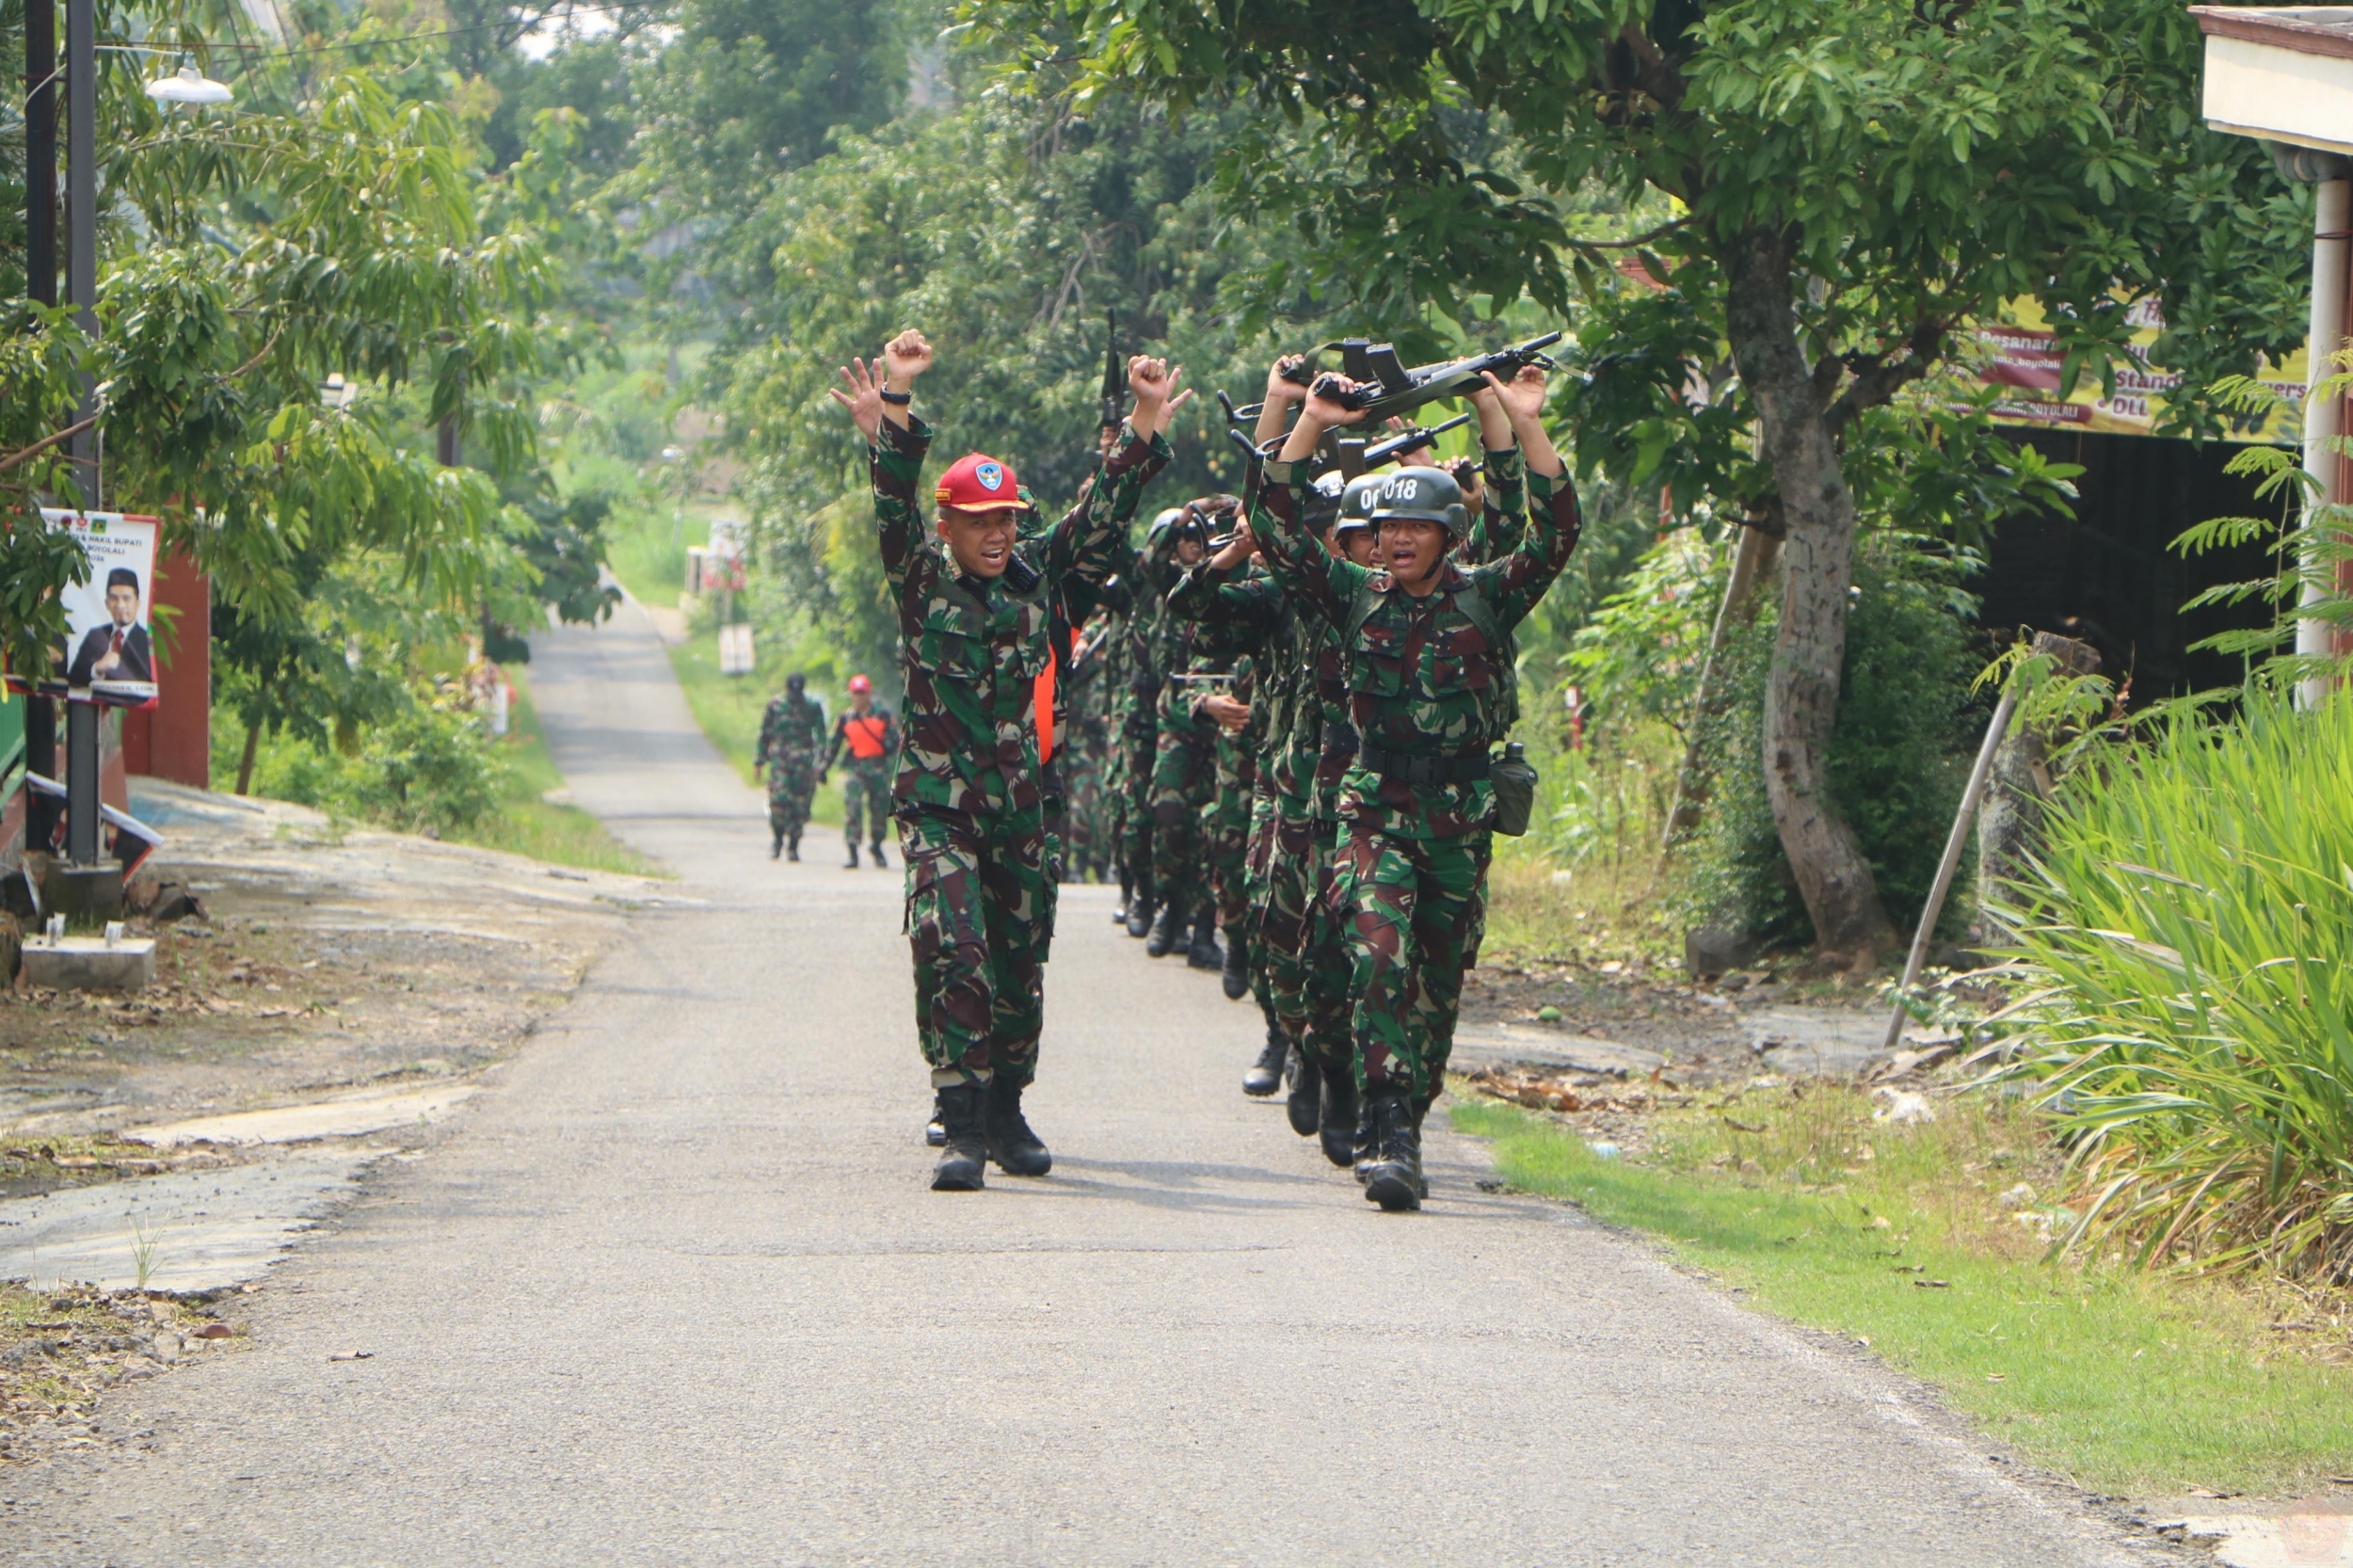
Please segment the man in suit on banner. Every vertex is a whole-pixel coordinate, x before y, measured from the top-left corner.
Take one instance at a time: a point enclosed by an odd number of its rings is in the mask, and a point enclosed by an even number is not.
[[[87,632],[70,666],[69,683],[76,687],[87,686],[94,680],[152,682],[154,679],[149,631],[139,620],[141,595],[137,573],[127,568],[115,568],[108,573],[104,597],[110,622]]]

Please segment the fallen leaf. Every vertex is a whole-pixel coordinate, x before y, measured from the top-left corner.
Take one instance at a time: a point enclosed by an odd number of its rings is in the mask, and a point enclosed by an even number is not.
[[[331,1362],[356,1361],[371,1358],[375,1352],[367,1351],[343,1351],[331,1353],[328,1359]]]
[[[1897,1265],[1893,1271],[1901,1273],[1925,1273],[1925,1265]]]
[[[1986,1374],[1985,1380],[1989,1383],[2001,1383],[2006,1381],[2006,1373],[1997,1372]]]
[[[208,1339],[221,1339],[232,1336],[232,1331],[228,1324],[217,1322],[211,1322],[200,1326],[193,1333],[194,1337]]]
[[[1942,1279],[1915,1279],[1911,1282],[1914,1288],[1949,1288],[1949,1282]]]

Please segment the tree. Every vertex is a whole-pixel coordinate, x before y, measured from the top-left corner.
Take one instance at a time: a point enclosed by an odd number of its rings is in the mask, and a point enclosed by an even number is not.
[[[1637,402],[1656,426],[1625,459],[1677,450],[1696,488],[1785,536],[1785,572],[1760,741],[1773,818],[1821,945],[1865,961],[1895,940],[1879,891],[1828,789],[1823,754],[1834,721],[1858,517],[1855,472],[1874,461],[1875,416],[1952,359],[1965,326],[2017,297],[2041,301],[2075,372],[2107,377],[2130,359],[2128,312],[2138,298],[2162,298],[2170,328],[2157,353],[2189,377],[2174,417],[2189,428],[2212,428],[2199,389],[2298,340],[2301,315],[2284,296],[2308,227],[2250,145],[2208,134],[2195,118],[2199,38],[2192,19],[2160,0],[1369,0],[1344,20],[1301,0],[1237,0],[1209,8],[1164,0],[986,0],[984,17],[1035,56],[1078,53],[1097,93],[1126,90],[1177,111],[1244,99],[1310,132],[1316,157],[1271,159],[1272,131],[1241,139],[1222,166],[1222,188],[1236,214],[1289,216],[1306,243],[1273,268],[1352,279],[1370,296],[1458,317],[1527,296],[1554,311],[1623,290],[1614,264],[1632,256],[1647,285],[1673,297],[1631,325],[1681,333],[1666,356],[1659,337],[1588,335],[1580,359],[1587,407]],[[1570,195],[1600,188],[1659,216],[1647,232],[1601,239],[1574,232],[1561,215]],[[1484,157],[1459,134],[1465,109],[1499,112],[1513,136]]]

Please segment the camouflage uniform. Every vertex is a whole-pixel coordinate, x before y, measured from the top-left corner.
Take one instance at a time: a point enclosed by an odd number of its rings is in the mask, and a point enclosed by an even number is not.
[[[1159,904],[1176,909],[1178,931],[1211,910],[1202,832],[1202,813],[1214,798],[1217,725],[1197,712],[1196,697],[1209,690],[1209,683],[1172,677],[1228,674],[1231,660],[1207,651],[1208,640],[1196,624],[1169,611],[1164,596],[1179,573],[1172,561],[1176,539],[1172,532],[1162,542],[1163,556],[1144,561],[1141,570],[1151,599],[1144,662],[1157,686],[1154,750],[1149,778],[1150,861]]]
[[[1214,748],[1212,797],[1202,812],[1203,860],[1221,934],[1229,941],[1250,942],[1245,931],[1250,906],[1245,872],[1262,722],[1252,659],[1245,654],[1233,661],[1232,696],[1254,707],[1250,722],[1239,732],[1217,728]]]
[[[1564,567],[1582,525],[1569,479],[1530,475],[1534,504],[1525,539],[1497,561],[1468,568],[1449,562],[1437,591],[1421,600],[1389,586],[1387,574],[1331,557],[1305,528],[1305,473],[1295,485],[1291,463],[1269,462],[1253,521],[1274,574],[1313,612],[1340,630],[1349,718],[1358,736],[1358,754],[1340,779],[1337,806],[1344,833],[1336,849],[1332,895],[1351,954],[1353,1033],[1361,1089],[1427,1101],[1439,1086],[1452,1040],[1463,973],[1474,961],[1491,842],[1492,788],[1484,776],[1454,781],[1414,782],[1393,766],[1379,772],[1366,763],[1373,746],[1411,767],[1434,768],[1484,757],[1504,733],[1505,669],[1465,599],[1474,592],[1503,634],[1522,621]]]
[[[1150,606],[1138,602],[1120,617],[1114,642],[1106,648],[1115,656],[1106,672],[1112,696],[1112,776],[1109,780],[1117,817],[1115,857],[1132,879],[1147,878],[1152,867],[1151,778],[1158,740],[1158,697],[1164,673],[1154,666],[1148,634]]]
[[[886,417],[869,454],[882,561],[897,608],[907,713],[893,796],[901,827],[919,1035],[936,1087],[988,1082],[999,1070],[1020,1084],[1032,1079],[1043,1012],[1042,968],[1051,912],[1035,708],[1037,679],[1049,665],[1048,596],[1067,578],[1098,584],[1117,567],[1122,534],[1116,520],[1171,456],[1164,440],[1125,429],[1073,508],[1049,532],[1018,541],[1005,575],[987,581],[962,576],[934,536],[919,504],[918,482],[930,441],[929,427],[911,416],[904,427]]]
[[[824,766],[828,772],[839,763],[843,765],[843,834],[845,842],[853,847],[863,841],[879,846],[891,814],[891,785],[902,737],[897,725],[886,709],[875,703],[865,716],[846,710],[837,717]],[[851,744],[849,727],[860,717],[882,720],[881,752],[871,758],[857,757]]]
[[[758,754],[765,765],[769,823],[776,840],[797,839],[807,824],[811,801],[824,765],[821,760],[826,731],[824,710],[816,699],[805,696],[781,695],[771,700],[764,712],[758,740]]]

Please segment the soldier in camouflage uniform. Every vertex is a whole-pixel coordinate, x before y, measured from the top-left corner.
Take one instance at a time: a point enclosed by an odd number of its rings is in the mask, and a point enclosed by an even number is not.
[[[797,862],[800,839],[808,818],[810,803],[824,769],[820,758],[824,744],[825,726],[823,706],[806,695],[806,678],[798,672],[787,676],[787,693],[773,699],[764,712],[757,744],[755,775],[766,770],[769,821],[772,830],[772,859],[789,849],[790,858]]]
[[[1149,660],[1160,676],[1150,797],[1154,890],[1160,906],[1149,931],[1146,952],[1156,958],[1181,948],[1195,967],[1218,968],[1223,960],[1214,936],[1215,908],[1208,875],[1201,815],[1214,796],[1217,722],[1210,700],[1221,678],[1230,674],[1230,657],[1209,651],[1197,625],[1169,612],[1163,598],[1176,574],[1202,559],[1220,497],[1199,499],[1157,519],[1144,563],[1154,599]]]
[[[1138,400],[1131,419],[1070,512],[1041,539],[1019,540],[1017,486],[1004,464],[975,453],[950,466],[936,488],[937,539],[924,524],[917,491],[931,431],[912,414],[910,386],[934,360],[930,344],[909,330],[886,346],[882,366],[843,366],[844,391],[834,392],[868,440],[881,559],[898,611],[907,715],[894,797],[900,824],[919,1032],[946,1139],[933,1176],[934,1190],[977,1190],[991,1158],[1009,1175],[1046,1175],[1052,1159],[1021,1112],[1021,1095],[1034,1075],[1042,1013],[1042,952],[1050,936],[1036,701],[1039,679],[1050,666],[1048,598],[1068,579],[1100,584],[1118,565],[1119,530],[1113,520],[1170,456],[1160,430],[1172,376],[1164,363],[1138,356],[1128,369]]]
[[[843,831],[847,853],[844,869],[857,869],[860,840],[871,840],[872,858],[877,867],[888,866],[881,840],[891,814],[890,792],[901,739],[897,725],[888,711],[873,702],[870,678],[854,674],[847,684],[852,706],[837,718],[823,767],[827,772],[847,760],[843,788]]]
[[[1167,671],[1158,665],[1152,629],[1166,589],[1164,559],[1156,565],[1150,542],[1122,576],[1131,586],[1130,603],[1117,624],[1112,683],[1118,839],[1118,857],[1122,866],[1126,928],[1132,938],[1147,937],[1158,908],[1158,889],[1154,882],[1151,797],[1153,765],[1158,746],[1158,701]]]
[[[1532,501],[1526,536],[1503,557],[1466,570],[1447,558],[1471,529],[1453,479],[1432,468],[1383,475],[1371,516],[1381,530],[1379,563],[1369,569],[1333,558],[1306,530],[1304,472],[1294,481],[1294,465],[1312,453],[1324,431],[1357,418],[1327,393],[1349,389],[1338,376],[1318,382],[1276,460],[1266,464],[1255,528],[1272,571],[1339,632],[1358,753],[1341,783],[1334,893],[1352,955],[1353,1036],[1372,1148],[1365,1170],[1367,1197],[1389,1210],[1417,1208],[1426,1190],[1419,1160],[1419,1118],[1441,1086],[1465,971],[1474,958],[1491,846],[1490,747],[1503,737],[1503,638],[1529,614],[1566,563],[1581,526],[1574,488],[1540,421],[1545,378],[1531,366],[1506,387],[1490,377],[1526,458]]]

